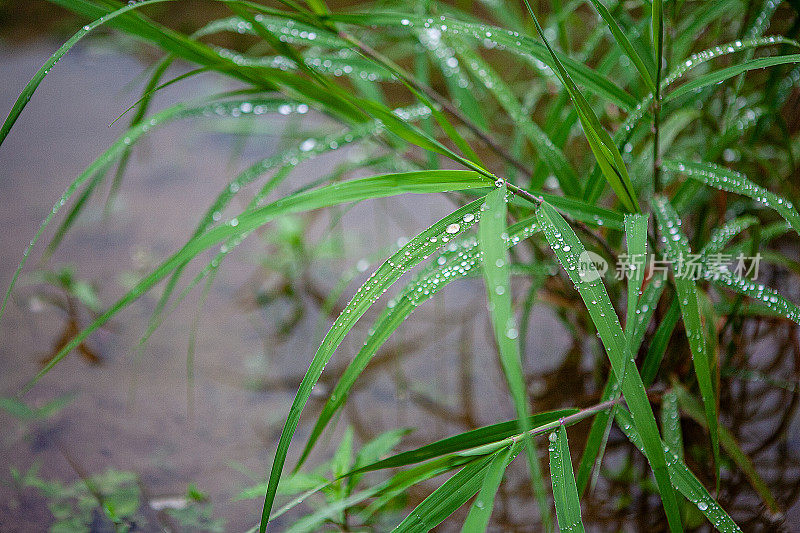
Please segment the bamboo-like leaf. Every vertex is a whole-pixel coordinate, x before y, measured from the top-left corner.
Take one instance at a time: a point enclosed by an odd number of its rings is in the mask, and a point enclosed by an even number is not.
[[[474,51],[464,45],[462,40],[457,40],[463,44],[459,47],[459,54],[462,58],[462,62],[479,81],[492,93],[508,115],[525,134],[534,147],[537,154],[557,179],[566,196],[580,196],[581,190],[577,175],[562,152],[536,123],[526,113],[511,89],[495,71]]]
[[[710,72],[682,85],[666,94],[664,98],[664,102],[668,102],[708,87],[716,85],[726,80],[751,70],[761,69],[779,65],[800,63],[800,54],[785,55],[759,58],[735,64],[725,68]]]
[[[655,86],[650,73],[642,59],[636,51],[628,38],[608,9],[601,0],[590,0],[608,27],[617,43],[631,60],[643,79],[650,92],[655,92]]]
[[[495,496],[499,487],[506,469],[512,457],[519,453],[516,449],[520,444],[514,444],[493,455],[493,459],[489,466],[478,494],[462,527],[462,533],[477,533],[486,531],[487,526],[494,506]]]
[[[359,290],[325,336],[302,381],[291,407],[279,441],[270,475],[260,527],[264,531],[270,513],[290,442],[298,424],[301,413],[311,394],[313,388],[333,353],[356,322],[386,290],[404,273],[440,247],[446,240],[454,237],[477,222],[483,200],[479,199],[453,212],[417,236],[399,250],[376,270]],[[472,214],[474,218],[467,221],[463,218],[467,213]],[[414,174],[421,178],[427,174],[423,172]],[[436,174],[449,171],[428,171]],[[324,188],[333,188],[341,184],[335,184]],[[373,184],[372,193],[376,191]],[[346,196],[339,193],[338,197]]]
[[[446,481],[413,510],[392,532],[399,533],[426,533],[432,529],[460,507],[479,490],[496,455],[502,455],[506,449],[501,449],[493,454],[475,459]]]
[[[474,238],[468,238],[460,240],[451,240],[436,262],[431,264],[403,289],[399,295],[392,299],[384,310],[376,319],[364,344],[345,370],[322,409],[295,470],[301,466],[329,422],[345,401],[354,383],[381,347],[393,333],[419,305],[431,298],[448,284],[471,274],[483,264],[483,254]],[[537,231],[539,227],[529,218],[507,228],[508,237],[505,241],[505,247],[514,246]],[[465,217],[467,222],[473,221],[475,215],[468,213]]]
[[[545,528],[550,529],[551,520],[549,507],[547,503],[542,475],[534,444],[528,433],[529,403],[521,362],[517,338],[519,334],[512,311],[507,248],[502,235],[506,228],[507,207],[506,202],[507,187],[504,183],[486,196],[486,208],[479,226],[479,241],[483,256],[482,270],[484,275],[488,306],[499,351],[501,364],[520,424],[520,433],[525,433],[527,455],[533,489],[540,511]]]
[[[604,286],[597,271],[592,263],[584,264],[583,277],[579,272],[585,249],[573,231],[553,207],[544,201],[536,214],[549,243],[570,278],[577,288],[597,329],[617,379],[621,381],[623,394],[633,413],[637,428],[644,434],[644,442],[647,456],[656,479],[670,526],[675,531],[681,530],[680,516],[675,497],[667,475],[664,455],[654,415],[634,360],[628,350],[626,338]]]
[[[685,497],[703,513],[712,525],[719,531],[723,533],[742,532],[739,527],[715,500],[708,491],[673,450],[664,443],[661,444],[666,448],[667,467],[672,485]],[[619,408],[616,417],[617,423],[630,441],[641,451],[643,450],[642,438],[634,425],[632,416],[625,408]]]
[[[711,187],[749,197],[774,210],[784,218],[799,235],[800,233],[800,217],[792,202],[781,197],[754,183],[741,173],[710,163],[702,162],[665,160],[663,166],[664,170],[680,173]]]
[[[550,53],[555,64],[560,78],[568,92],[578,114],[586,138],[602,172],[623,205],[631,212],[641,211],[624,162],[614,141],[602,126],[588,103],[550,46],[529,2],[525,0],[526,5],[533,19],[537,32]]]
[[[743,472],[754,489],[773,513],[782,513],[781,509],[764,480],[758,473],[750,458],[744,452],[728,429],[721,425],[719,431],[721,444],[726,453],[730,456],[739,468]],[[681,408],[694,420],[702,426],[706,425],[703,415],[703,409],[701,405],[683,386],[675,384],[674,401],[679,403]]]
[[[572,462],[568,444],[566,428],[562,424],[549,437],[550,443],[549,447],[551,479],[559,528],[561,532],[584,532],[584,527],[582,521],[578,494],[572,467]]]
[[[674,282],[686,332],[692,355],[693,364],[704,406],[712,445],[712,449],[718,476],[720,467],[719,450],[718,423],[716,397],[713,386],[711,362],[707,352],[708,346],[702,326],[696,286],[691,272],[681,272],[691,253],[687,238],[680,229],[681,222],[674,209],[664,197],[656,196],[653,203],[663,243],[666,245],[666,255],[671,260],[673,267],[678,266],[679,270],[675,271]]]

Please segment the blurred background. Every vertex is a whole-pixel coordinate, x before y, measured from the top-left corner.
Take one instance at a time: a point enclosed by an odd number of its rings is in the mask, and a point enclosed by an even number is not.
[[[25,407],[13,397],[67,340],[161,260],[184,244],[203,212],[236,173],[248,164],[329,125],[324,117],[309,115],[169,124],[139,143],[119,193],[104,204],[107,191],[92,200],[49,262],[39,262],[42,246],[33,255],[0,326],[0,531],[40,531],[55,524],[67,528],[89,513],[94,531],[114,530],[102,514],[87,479],[112,496],[119,509],[135,508],[132,530],[244,531],[257,523],[262,503],[259,491],[246,491],[264,481],[292,398],[325,330],[352,293],[400,239],[413,236],[453,208],[446,197],[374,201],[280,221],[249,239],[225,264],[203,303],[197,289],[175,310],[141,349],[137,348],[159,293],[147,295],[72,353],[25,396]],[[394,335],[359,381],[336,427],[314,453],[308,470],[325,467],[349,427],[360,445],[395,427],[418,428],[403,438],[404,449],[513,417],[486,313],[481,279],[459,281],[422,307]],[[138,98],[157,53],[120,34],[103,29],[71,50],[48,75],[0,150],[0,278],[4,292],[28,242],[64,188],[126,129],[127,119],[109,125]],[[723,506],[751,530],[791,529],[800,522],[797,494],[800,487],[800,427],[796,413],[798,348],[767,338],[752,356],[752,363],[780,381],[748,380],[739,394],[760,407],[742,415],[732,429],[788,513],[784,516],[767,517],[743,476],[736,474],[721,496]],[[591,403],[599,394],[585,346],[573,342],[545,301],[534,308],[527,339],[526,376],[536,411]],[[3,117],[35,71],[84,21],[43,0],[0,2],[0,106]],[[594,531],[642,530],[650,526],[657,499],[645,483],[632,494],[628,479],[644,460],[630,453],[623,435],[613,432],[606,467],[612,472],[585,502],[584,517]],[[515,463],[499,494],[492,525],[495,531],[529,531],[536,518],[524,465]],[[358,348],[374,315],[369,313],[346,339],[327,368],[302,420],[288,459],[292,465],[330,388]],[[151,7],[147,14],[187,33],[228,12],[216,3],[185,1]],[[216,75],[199,75],[158,92],[152,109],[231,87]],[[346,148],[298,167],[284,193],[362,155]],[[436,485],[414,487],[388,514],[387,525],[400,518],[406,505],[418,504]],[[576,425],[573,449],[580,451],[589,423]],[[299,509],[283,517],[277,530],[298,516]],[[173,77],[189,68],[178,63],[169,70]],[[446,522],[439,531],[458,530]]]

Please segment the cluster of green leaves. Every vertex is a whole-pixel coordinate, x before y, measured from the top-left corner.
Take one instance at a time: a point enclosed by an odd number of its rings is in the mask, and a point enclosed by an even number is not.
[[[428,531],[475,496],[462,530],[485,531],[506,466],[522,451],[526,456],[535,500],[544,528],[553,528],[550,503],[535,437],[550,434],[550,479],[557,523],[562,530],[583,530],[579,497],[598,477],[610,429],[614,425],[647,457],[671,532],[684,528],[681,508],[687,500],[721,532],[739,529],[682,459],[681,412],[706,426],[718,484],[723,453],[735,461],[770,508],[779,508],[762,479],[719,420],[718,318],[745,313],[800,323],[800,310],[776,291],[731,271],[711,267],[716,255],[767,248],[770,240],[800,229],[800,219],[783,183],[797,156],[797,133],[788,131],[780,112],[800,76],[798,44],[779,27],[766,34],[781,2],[766,0],[751,17],[742,0],[622,2],[599,0],[553,3],[554,9],[497,9],[496,24],[440,1],[391,3],[335,11],[321,1],[280,1],[277,8],[245,0],[217,0],[232,12],[187,36],[147,17],[149,6],[169,1],[51,0],[91,20],[57,51],[24,89],[0,131],[1,143],[50,69],[77,41],[104,24],[164,50],[126,132],[65,189],[25,252],[25,259],[62,206],[73,205],[47,250],[48,255],[116,163],[115,190],[134,143],[163,123],[195,117],[251,120],[316,110],[338,126],[257,162],[235,177],[203,216],[190,239],[68,343],[28,385],[32,385],[95,330],[163,280],[166,284],[145,339],[196,284],[211,282],[222,261],[248,234],[280,218],[329,207],[404,194],[448,194],[462,205],[391,253],[359,288],[324,337],[298,389],[279,439],[270,475],[261,490],[266,496],[259,530],[316,491],[328,495],[327,504],[293,526],[298,531],[354,518],[366,522],[410,486],[455,471],[396,526],[396,531]],[[352,456],[351,437],[346,437],[330,466],[331,477],[306,477],[305,491],[277,512],[273,507],[281,488],[303,478],[298,472],[373,356],[413,310],[453,280],[482,273],[501,365],[518,419],[470,431],[383,459]],[[575,294],[574,304],[586,309],[568,330],[596,332],[610,368],[600,402],[592,406],[531,415],[521,356],[529,313],[517,324],[510,277],[530,276],[543,257],[555,257],[564,269],[552,282]],[[303,410],[325,367],[355,324],[409,271],[435,256],[402,286],[379,313],[364,344],[334,388],[291,475],[285,472],[287,455]],[[602,277],[585,254],[656,258],[677,264],[698,248],[700,278],[645,276],[644,264],[631,263],[624,282]],[[236,81],[241,88],[147,114],[154,92],[209,70]],[[301,162],[358,142],[367,155],[279,199],[269,197]],[[684,383],[672,385],[661,370],[670,339],[679,339],[683,328],[693,371]],[[573,470],[566,427],[590,417],[593,424],[577,470]],[[238,51],[213,44],[219,33],[246,34],[259,45]],[[176,295],[186,265],[207,250],[215,257]],[[399,468],[389,479],[359,491],[354,489],[364,473]],[[660,429],[649,390],[659,380],[673,388],[663,399]],[[249,185],[258,185],[245,209],[235,213],[230,201]],[[165,81],[170,65],[180,60],[194,68]],[[768,231],[741,238],[758,222],[774,222]],[[350,169],[369,170],[373,177],[341,180]],[[748,169],[773,169],[755,181],[745,176]],[[775,252],[766,257],[779,269],[787,260]],[[728,203],[727,211],[711,208],[722,194]],[[494,60],[519,77],[506,80]],[[2,316],[24,258],[0,308]],[[623,324],[615,307],[626,309]]]
[[[45,480],[38,475],[39,465],[35,463],[28,471],[22,473],[12,469],[12,475],[19,489],[31,487],[40,492],[47,500],[48,506],[55,520],[50,531],[89,531],[93,523],[98,523],[98,517],[94,514],[99,510],[100,520],[106,527],[110,524],[120,531],[129,531],[139,519],[140,493],[135,473],[124,471],[110,470],[83,480],[79,480],[71,484],[64,484],[55,480]]]
[[[21,491],[31,488],[37,491],[46,499],[48,507],[55,519],[50,528],[50,532],[86,532],[105,529],[123,532],[139,530],[149,524],[147,514],[142,508],[143,504],[151,506],[153,510],[162,510],[158,501],[144,501],[137,475],[133,472],[108,469],[101,473],[89,476],[69,484],[42,478],[39,473],[40,463],[34,463],[25,473],[11,467],[11,475],[16,488]],[[224,531],[224,520],[212,518],[212,507],[207,495],[190,484],[184,497],[176,498],[164,511],[182,531],[205,531],[217,533]],[[154,522],[151,527],[159,527]]]

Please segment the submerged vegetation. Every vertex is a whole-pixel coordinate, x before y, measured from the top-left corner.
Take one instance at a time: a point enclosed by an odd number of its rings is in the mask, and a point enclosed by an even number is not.
[[[120,187],[135,144],[157,127],[175,120],[256,119],[316,113],[327,126],[321,134],[287,145],[236,175],[202,215],[186,244],[138,280],[124,296],[104,310],[87,286],[76,282],[68,271],[43,278],[91,302],[96,318],[84,329],[75,327],[26,390],[131,303],[163,283],[143,344],[193,288],[207,293],[225,259],[252,233],[277,224],[269,263],[290,277],[309,261],[297,214],[405,194],[445,195],[458,207],[416,236],[374,253],[379,264],[330,325],[301,381],[279,437],[268,478],[240,496],[266,498],[258,527],[263,532],[272,520],[291,531],[314,531],[324,526],[426,531],[445,521],[463,520],[463,531],[486,531],[507,467],[520,454],[529,474],[528,500],[544,530],[583,531],[582,501],[602,480],[639,486],[641,498],[657,494],[664,512],[649,519],[674,532],[709,524],[720,531],[738,531],[737,515],[719,498],[733,475],[744,475],[760,501],[757,512],[775,525],[785,509],[729,430],[734,378],[750,373],[751,346],[767,332],[778,342],[796,346],[800,311],[790,296],[797,285],[800,215],[794,205],[799,142],[800,14],[797,2],[728,0],[496,2],[384,2],[340,8],[323,2],[208,0],[229,13],[187,34],[157,20],[161,1],[50,0],[90,21],[60,48],[25,87],[0,130],[1,143],[51,68],[80,40],[107,27],[126,34],[165,53],[151,71],[142,96],[119,120],[131,122],[124,133],[65,189],[23,255],[27,258],[50,223],[62,218],[43,253],[49,258],[89,200],[108,184],[112,197]],[[390,430],[357,450],[349,429],[331,460],[307,474],[302,468],[341,411],[356,382],[390,336],[422,305],[454,280],[482,276],[499,361],[517,417],[396,453],[407,429]],[[533,413],[524,361],[537,357],[526,344],[532,306],[539,300],[551,307],[596,377],[594,402]],[[294,438],[302,414],[326,367],[356,323],[372,308],[379,310],[358,353],[340,354],[349,364],[330,391],[305,443]],[[153,111],[150,98],[165,86],[185,84],[202,72],[230,79],[233,89]],[[299,183],[291,195],[274,195],[301,163],[351,145],[358,146],[340,166]],[[647,463],[607,464],[605,452],[614,432],[625,436]],[[432,479],[439,486],[413,507],[402,497],[408,488]],[[84,487],[60,488],[38,481],[65,502],[91,500]],[[134,515],[139,503],[134,480],[122,475],[133,501],[107,515]],[[1,318],[24,264],[24,258],[3,299]],[[585,439],[571,439],[579,421],[591,426]],[[303,450],[296,465],[286,465],[291,445]],[[326,297],[325,308],[333,309],[345,285]],[[191,66],[175,78],[166,77],[175,62]],[[305,515],[297,511],[321,497],[323,502]],[[247,195],[246,208],[237,210],[233,199]],[[202,263],[198,273],[185,274],[192,261]]]

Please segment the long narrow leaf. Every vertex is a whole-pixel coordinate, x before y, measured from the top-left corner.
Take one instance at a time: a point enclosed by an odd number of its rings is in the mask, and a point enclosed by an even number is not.
[[[486,196],[486,208],[479,226],[479,241],[484,257],[482,265],[490,315],[500,355],[501,364],[520,424],[520,432],[525,434],[527,440],[526,449],[533,488],[546,530],[550,528],[551,520],[540,467],[534,444],[528,433],[529,402],[521,362],[517,339],[519,334],[512,311],[507,249],[502,235],[505,231],[507,208],[506,201],[507,187],[504,183]]]
[[[533,20],[537,32],[550,53],[555,64],[561,80],[564,84],[576,109],[587,140],[603,174],[616,193],[622,204],[631,212],[641,211],[623,159],[611,137],[602,126],[594,112],[548,43],[543,30],[528,1],[524,0]]]
[[[792,227],[800,235],[800,215],[791,202],[754,183],[741,173],[711,163],[703,162],[665,160],[663,166],[664,170],[680,173],[709,186],[725,191],[749,197],[778,212]]]
[[[672,485],[700,511],[719,532],[724,533],[742,532],[740,528],[716,501],[702,484],[673,450],[664,443],[662,444],[666,450],[667,467]],[[627,437],[640,451],[644,450],[642,439],[635,427],[632,416],[626,409],[620,408],[616,415],[618,424]]]
[[[691,272],[675,271],[674,281],[683,320],[692,355],[693,364],[704,405],[712,446],[713,453],[718,477],[720,468],[717,405],[713,386],[711,361],[707,352],[708,346],[701,321],[697,290]],[[666,252],[673,265],[683,269],[691,253],[687,238],[680,229],[681,222],[674,209],[664,197],[657,196],[653,203],[661,234],[666,247]]]
[[[478,533],[486,531],[487,526],[494,506],[495,496],[499,487],[506,469],[513,455],[516,455],[515,449],[516,445],[512,445],[494,455],[486,473],[480,490],[462,527],[462,533]]]
[[[670,526],[675,531],[681,531],[680,517],[676,499],[667,475],[664,455],[654,415],[639,373],[627,348],[626,338],[598,272],[591,263],[581,265],[581,256],[586,250],[573,231],[553,207],[544,202],[536,213],[540,223],[550,245],[570,278],[577,288],[597,329],[617,379],[621,381],[623,394],[633,413],[637,428],[643,435],[646,453],[656,479]],[[579,270],[582,265],[584,269],[582,276]]]
[[[549,436],[550,443],[549,447],[551,478],[557,517],[560,531],[567,532],[583,532],[584,528],[582,523],[580,506],[577,489],[573,472],[567,437],[566,428],[562,425]]]

